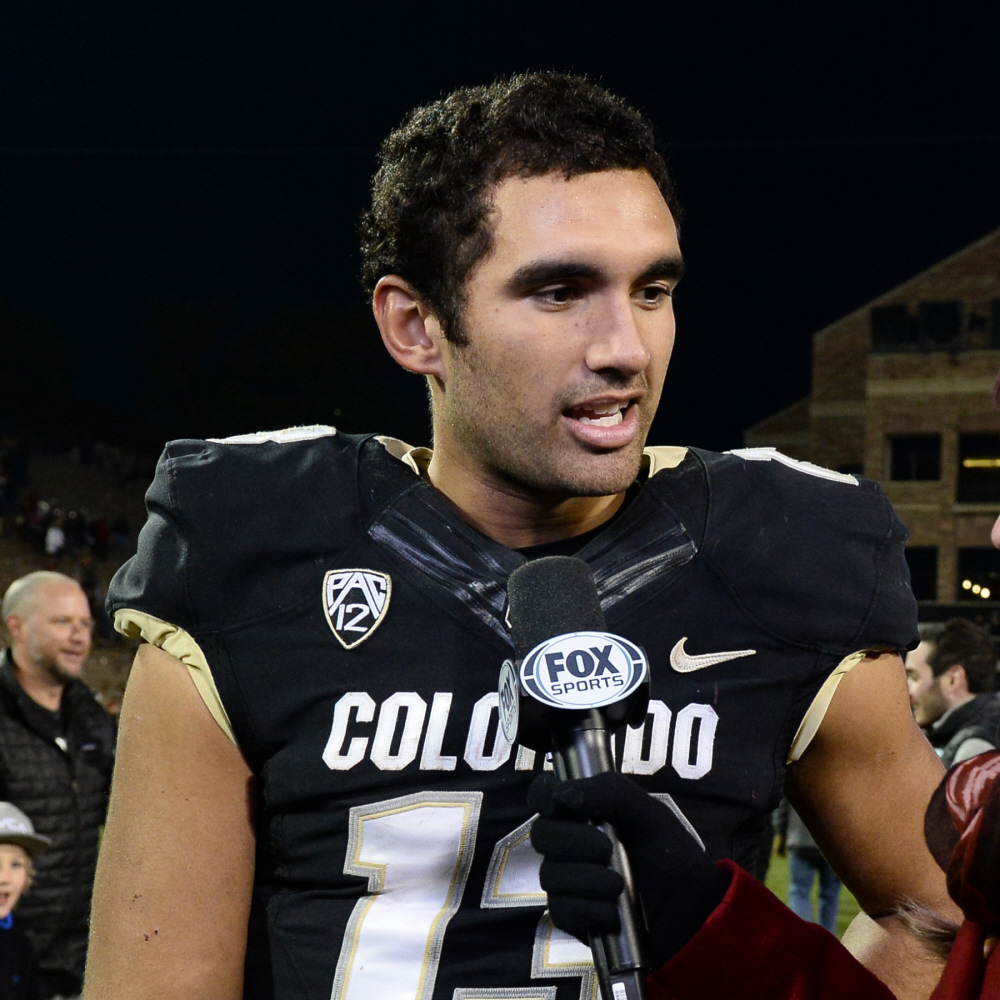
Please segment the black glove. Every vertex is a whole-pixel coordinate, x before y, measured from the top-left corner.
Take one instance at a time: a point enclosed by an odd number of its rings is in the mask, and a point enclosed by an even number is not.
[[[540,814],[532,826],[531,842],[543,859],[540,871],[541,886],[549,896],[549,909],[554,925],[587,943],[589,935],[619,931],[616,902],[625,885],[620,875],[609,867],[612,850],[611,840],[592,823],[611,822],[628,856],[637,892],[641,899],[649,933],[648,955],[651,969],[656,969],[686,944],[724,897],[732,876],[715,866],[668,806],[644,792],[631,780],[613,771],[583,779],[559,783],[551,774],[540,775],[529,788],[528,805]]]

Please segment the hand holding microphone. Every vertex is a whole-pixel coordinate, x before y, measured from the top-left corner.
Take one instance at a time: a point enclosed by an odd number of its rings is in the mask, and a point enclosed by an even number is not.
[[[543,859],[540,874],[541,884],[549,896],[549,911],[554,925],[582,940],[620,930],[616,903],[625,885],[620,875],[609,866],[612,846],[608,837],[595,824],[611,822],[627,854],[648,927],[647,953],[651,969],[657,969],[690,940],[725,895],[731,881],[729,873],[715,866],[668,806],[647,793],[631,780],[612,771],[578,781],[560,782],[548,774],[539,776],[529,789],[528,803],[539,815],[532,827],[531,842]]]

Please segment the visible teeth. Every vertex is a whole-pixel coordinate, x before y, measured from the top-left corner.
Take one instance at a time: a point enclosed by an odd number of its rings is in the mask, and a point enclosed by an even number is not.
[[[605,404],[596,404],[586,407],[589,411],[600,416],[609,415],[621,411],[627,404],[623,402],[610,402]]]
[[[613,426],[623,422],[623,410],[629,406],[628,401],[587,404],[576,409],[573,415],[579,422],[603,426]]]
[[[582,415],[577,418],[581,423],[594,424],[601,426],[613,426],[622,423],[624,418],[620,409],[606,416],[592,418]]]

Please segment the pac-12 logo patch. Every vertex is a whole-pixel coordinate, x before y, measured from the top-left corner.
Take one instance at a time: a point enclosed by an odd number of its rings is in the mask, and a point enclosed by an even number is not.
[[[386,574],[365,569],[344,569],[327,572],[323,586],[324,612],[332,630],[345,649],[352,649],[370,636],[382,621],[387,611],[391,593],[391,578]]]
[[[520,672],[521,685],[528,694],[542,703],[556,708],[575,709],[599,708],[624,699],[645,682],[648,672],[646,659],[641,649],[622,637],[605,632],[576,632],[557,636],[543,642],[530,651],[521,663]]]

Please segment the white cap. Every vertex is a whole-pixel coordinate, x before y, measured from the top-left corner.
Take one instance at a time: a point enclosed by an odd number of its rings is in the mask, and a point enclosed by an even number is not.
[[[7,843],[15,844],[22,847],[32,856],[48,848],[51,844],[51,839],[35,833],[33,825],[28,816],[10,802],[0,802],[0,844]]]

